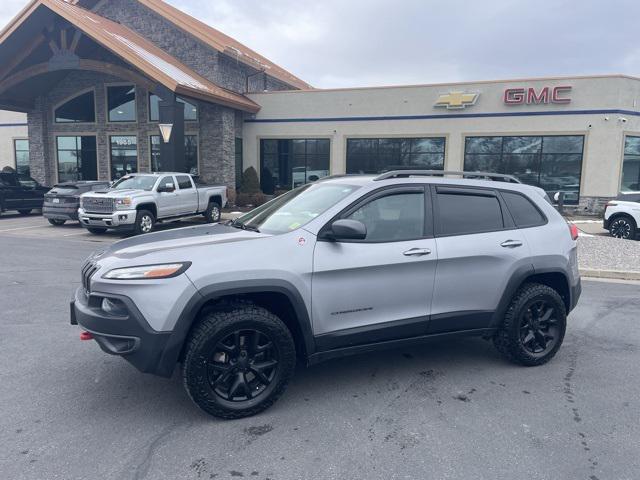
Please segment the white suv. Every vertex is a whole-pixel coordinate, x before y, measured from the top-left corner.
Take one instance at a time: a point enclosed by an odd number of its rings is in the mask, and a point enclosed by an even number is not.
[[[613,237],[627,239],[636,239],[637,228],[640,223],[640,192],[627,192],[620,194],[618,198],[607,203],[604,214],[603,228],[610,232]]]

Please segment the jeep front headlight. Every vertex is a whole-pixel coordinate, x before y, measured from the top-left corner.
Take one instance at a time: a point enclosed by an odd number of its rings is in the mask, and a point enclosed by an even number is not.
[[[120,268],[112,269],[102,276],[104,279],[119,280],[138,280],[171,278],[179,275],[185,272],[190,266],[192,262],[179,262],[181,263],[164,264],[148,265]]]

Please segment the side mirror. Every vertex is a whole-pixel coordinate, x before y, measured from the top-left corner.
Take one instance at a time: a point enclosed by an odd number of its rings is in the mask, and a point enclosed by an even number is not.
[[[167,183],[164,185],[160,185],[157,190],[160,193],[167,192],[165,193],[170,193],[175,191],[175,187],[173,183]]]
[[[327,233],[327,237],[334,240],[362,240],[366,238],[367,234],[366,226],[360,221],[349,219],[340,219],[333,222],[331,226],[331,230]]]

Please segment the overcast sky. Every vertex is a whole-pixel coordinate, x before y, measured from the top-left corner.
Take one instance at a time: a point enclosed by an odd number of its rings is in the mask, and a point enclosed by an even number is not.
[[[232,36],[316,87],[343,87],[498,79],[541,76],[616,73],[640,75],[640,0],[298,0],[168,0],[174,5]],[[5,25],[28,0],[0,0],[0,22]]]

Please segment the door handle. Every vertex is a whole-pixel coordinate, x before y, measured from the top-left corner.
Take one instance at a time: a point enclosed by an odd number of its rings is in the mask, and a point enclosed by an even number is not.
[[[501,247],[508,248],[513,248],[520,247],[524,244],[520,241],[518,240],[506,240],[500,244]]]
[[[413,248],[403,252],[404,257],[405,256],[422,256],[431,254],[431,250],[426,248]]]

